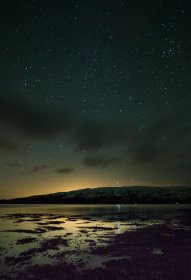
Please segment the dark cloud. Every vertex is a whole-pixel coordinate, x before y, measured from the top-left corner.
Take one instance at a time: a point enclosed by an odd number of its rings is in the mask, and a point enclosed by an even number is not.
[[[45,164],[41,165],[38,165],[34,166],[31,172],[34,173],[46,171],[48,169],[52,170],[51,169],[50,166],[49,166]],[[58,173],[62,174],[66,174],[70,173],[74,171],[72,168],[58,168],[54,170],[53,168],[52,171],[56,171]]]
[[[23,98],[22,100],[17,96],[8,94],[0,97],[0,122],[1,128],[8,128],[15,131],[21,135],[30,137],[39,138],[45,138],[57,135],[59,133],[66,132],[72,127],[73,119],[72,115],[66,110],[65,106],[52,106],[48,108],[44,106],[32,105]]]
[[[6,165],[7,167],[12,168],[18,168],[22,165],[20,163],[16,162],[12,161],[14,162],[7,162]]]
[[[159,160],[163,158],[167,155],[169,151],[168,148],[163,145],[159,145],[153,141],[147,142],[145,141],[141,143],[135,143],[132,149],[128,150],[128,154],[129,158],[131,164],[142,164],[151,162]]]
[[[191,137],[191,125],[190,118],[185,114],[178,114],[179,110],[159,116],[157,119],[153,119],[145,128],[140,128],[138,124],[131,124],[127,121],[122,123],[116,121],[105,123],[91,122],[82,124],[75,134],[75,139],[78,150],[88,152],[88,157],[82,162],[87,166],[101,166],[103,167],[108,164],[107,159],[103,158],[95,157],[95,152],[107,151],[110,155],[113,147],[119,152],[123,151],[122,157],[130,164],[140,165],[141,164],[145,164],[165,159],[168,162],[172,161],[174,157],[178,158],[183,164],[184,158],[181,154],[184,153],[188,154],[191,149],[190,147]]]
[[[79,150],[83,150],[92,151],[97,150],[103,147],[108,140],[108,131],[107,127],[103,124],[98,123],[91,121],[93,122],[86,122],[81,124],[79,128],[77,128],[76,133],[75,131],[74,137],[77,142],[77,149]]]
[[[104,168],[108,166],[117,162],[119,160],[115,157],[111,157],[111,158],[103,156],[88,156],[90,157],[86,157],[83,161],[83,164],[88,167],[93,168]]]
[[[143,128],[140,128],[138,124],[123,120],[123,121],[116,119],[103,122],[95,121],[85,121],[77,119],[73,113],[68,111],[65,106],[60,106],[53,104],[52,108],[33,104],[32,105],[24,99],[21,100],[18,96],[8,94],[0,97],[0,121],[1,129],[5,128],[13,130],[22,137],[29,137],[32,139],[38,138],[47,139],[62,133],[70,133],[71,141],[79,152],[86,152],[86,157],[83,162],[84,165],[90,167],[105,167],[115,162],[111,152],[113,147],[120,153],[122,152],[122,157],[130,164],[138,165],[150,163],[165,159],[168,163],[174,158],[179,158],[176,161],[177,166],[184,165],[184,154],[190,154],[191,130],[191,125],[189,111],[187,107],[184,113],[178,113],[184,111],[177,109],[166,114],[160,115],[157,119],[153,120]],[[0,138],[0,151],[13,151],[17,150],[17,145],[11,141]],[[56,172],[66,174],[74,171],[69,168],[59,168]],[[32,172],[36,172],[47,169],[44,166],[35,166]],[[107,153],[107,157],[94,156],[96,152],[103,153]]]
[[[136,138],[137,134],[136,135],[135,127],[128,121],[124,122],[114,121],[113,122],[109,121],[104,123],[100,122],[90,121],[92,122],[82,122],[76,130],[74,134],[74,138],[76,142],[77,149],[81,151],[85,151],[90,152],[99,150],[106,147],[110,147],[115,144],[119,145],[123,145],[132,140]]]
[[[60,168],[56,169],[56,172],[60,174],[68,174],[73,172],[74,170],[71,168]]]
[[[10,152],[15,151],[17,150],[17,146],[14,142],[0,138],[0,151],[5,152]]]
[[[191,132],[191,123],[189,119],[184,114],[178,115],[180,114],[172,112],[162,116],[158,119],[154,121],[147,127],[138,133],[139,135],[132,144],[128,151],[131,163],[136,164],[141,164],[155,161],[159,160],[164,159],[168,162],[170,162],[172,158],[176,158],[176,164],[183,164],[185,157],[183,154],[190,154],[190,150]]]
[[[32,170],[32,174],[33,173],[44,171],[48,169],[49,167],[46,165],[36,165],[38,166],[34,166]]]

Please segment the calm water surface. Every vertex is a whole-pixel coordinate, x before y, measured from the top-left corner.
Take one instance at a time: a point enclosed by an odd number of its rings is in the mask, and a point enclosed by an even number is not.
[[[107,279],[170,279],[190,279],[191,267],[191,222],[190,218],[191,210],[191,205],[74,205],[0,205],[0,279],[56,279]]]

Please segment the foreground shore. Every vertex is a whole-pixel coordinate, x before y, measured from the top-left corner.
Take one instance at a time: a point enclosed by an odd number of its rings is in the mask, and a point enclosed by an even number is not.
[[[72,210],[64,208],[26,208],[19,212],[15,213],[15,209],[10,211],[1,211],[0,220],[2,226],[0,234],[1,238],[0,273],[0,279],[37,279],[41,280],[62,279],[94,279],[143,279],[147,280],[190,279],[191,271],[191,236],[190,209],[179,209],[166,207],[122,208],[104,206],[95,209],[84,205],[80,208],[74,205]]]

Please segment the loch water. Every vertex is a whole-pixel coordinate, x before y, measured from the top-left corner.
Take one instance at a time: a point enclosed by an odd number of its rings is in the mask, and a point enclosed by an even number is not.
[[[0,279],[37,279],[41,280],[50,279],[92,279],[122,279],[157,280],[164,279],[183,280],[191,279],[191,205],[179,205],[174,205],[0,205]]]

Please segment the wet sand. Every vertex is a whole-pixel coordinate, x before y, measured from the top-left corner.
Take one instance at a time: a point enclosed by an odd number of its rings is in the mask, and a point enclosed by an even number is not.
[[[52,209],[51,213],[46,208],[36,213],[39,209],[28,209],[22,213],[6,213],[6,211],[0,213],[0,279],[37,279],[41,280],[50,279],[76,279],[80,280],[87,279],[95,280],[99,279],[162,280],[173,279],[190,280],[191,270],[191,209],[163,208],[129,208],[124,206],[121,210],[114,208],[109,209],[105,208],[96,210],[92,209],[75,209],[79,214],[69,213],[64,209]]]

